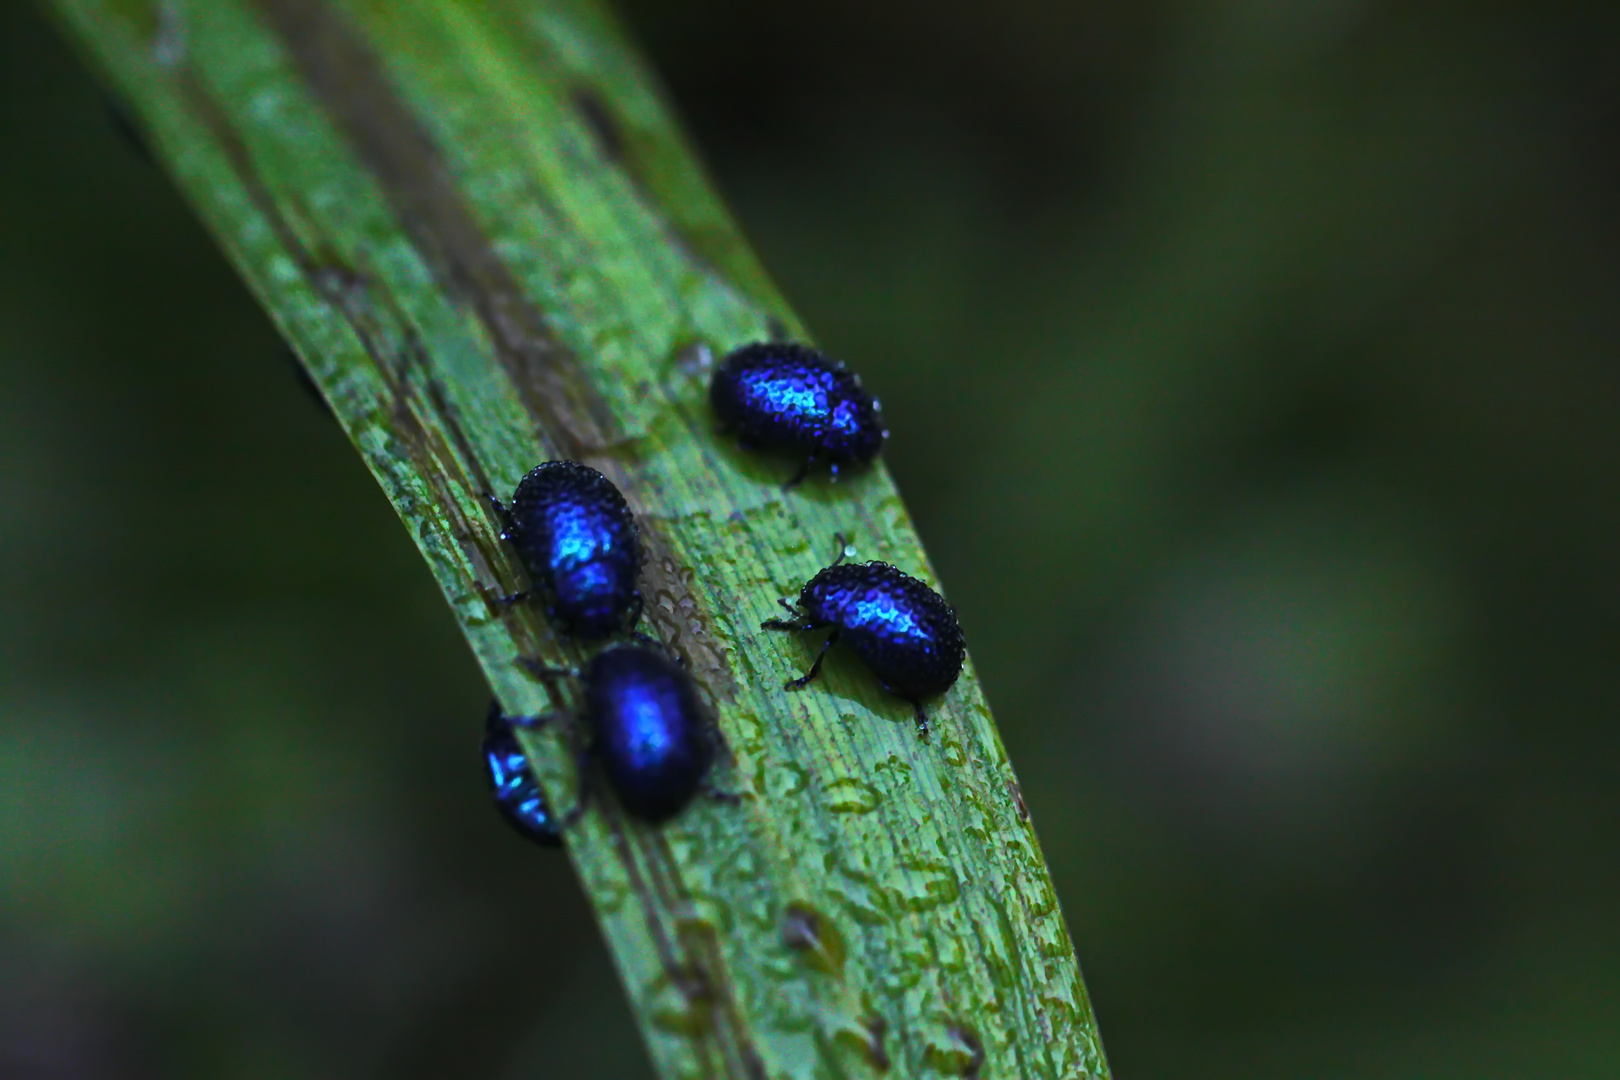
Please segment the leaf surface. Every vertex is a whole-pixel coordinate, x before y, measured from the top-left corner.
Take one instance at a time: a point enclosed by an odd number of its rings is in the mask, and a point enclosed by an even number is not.
[[[667,825],[648,828],[600,797],[568,836],[568,850],[596,912],[656,1066],[664,1077],[1105,1077],[1108,1071],[1071,942],[1016,781],[971,666],[931,711],[933,739],[918,739],[910,708],[836,650],[820,681],[799,694],[781,688],[810,662],[813,644],[758,629],[833,553],[833,535],[847,533],[859,553],[936,581],[885,468],[781,488],[794,463],[746,454],[718,433],[705,396],[713,359],[748,340],[806,336],[710,190],[647,69],[614,20],[596,3],[425,0],[50,0],[57,18],[126,105],[162,161],[300,357],[410,532],[506,710],[534,714],[553,704],[520,659],[577,664],[580,648],[555,636],[537,606],[500,607],[493,598],[528,584],[485,504],[543,459],[579,459],[609,475],[631,501],[648,547],[646,628],[680,655],[713,705],[726,748],[715,779],[741,801],[700,800]],[[578,782],[566,733],[556,725],[522,738],[553,805],[570,806]]]

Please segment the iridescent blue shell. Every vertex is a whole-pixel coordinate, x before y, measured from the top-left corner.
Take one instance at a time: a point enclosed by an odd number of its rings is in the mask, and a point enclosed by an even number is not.
[[[621,492],[603,475],[590,467],[572,461],[553,461],[537,466],[520,481],[508,510],[495,503],[505,525],[502,538],[510,542],[529,573],[534,587],[543,593],[548,603],[548,613],[564,632],[583,639],[598,639],[632,629],[640,614],[642,601],[637,584],[643,557],[635,520]]]
[[[527,760],[507,721],[501,714],[497,704],[491,703],[482,749],[494,803],[505,819],[522,835],[544,846],[557,848],[562,842],[561,825],[543,797]]]
[[[862,386],[858,376],[816,349],[793,343],[755,343],[732,351],[715,371],[710,388],[711,405],[724,426],[736,434],[745,446],[801,457],[802,469],[787,485],[797,484],[815,463],[827,464],[835,478],[842,466],[869,463],[877,457],[887,436],[879,404]]]
[[[921,733],[927,734],[927,719],[920,700],[945,692],[957,680],[965,660],[965,641],[953,609],[930,586],[884,562],[844,563],[840,560],[817,573],[802,589],[796,605],[797,620],[771,619],[762,625],[771,629],[809,631],[831,627],[833,631],[809,672],[787,685],[799,689],[816,676],[827,649],[840,640],[862,660],[887,690],[913,704]]]
[[[585,702],[584,715],[592,734],[592,750],[623,807],[631,814],[654,823],[678,814],[700,788],[712,757],[710,720],[687,673],[661,651],[639,645],[622,645],[599,652],[586,666],[582,676]]]

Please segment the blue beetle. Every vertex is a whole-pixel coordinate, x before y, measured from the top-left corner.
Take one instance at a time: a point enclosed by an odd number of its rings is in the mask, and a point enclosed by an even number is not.
[[[913,704],[919,734],[926,739],[929,727],[921,699],[943,693],[957,680],[965,660],[965,640],[953,609],[930,586],[885,562],[844,563],[846,548],[833,563],[819,572],[804,585],[795,604],[778,600],[792,618],[766,620],[761,624],[764,629],[807,632],[831,627],[831,631],[807,673],[784,684],[788,690],[801,689],[817,676],[828,650],[840,639],[857,654],[888,691]]]
[[[783,486],[790,488],[802,481],[816,462],[825,462],[836,480],[841,466],[871,463],[878,455],[887,436],[879,403],[862,386],[858,376],[818,350],[800,344],[769,342],[746,345],[730,353],[715,371],[710,386],[711,405],[725,428],[737,434],[743,445],[802,457],[801,469]]]
[[[493,801],[504,818],[521,834],[542,846],[557,847],[562,844],[562,824],[546,803],[526,757],[498,703],[492,701],[487,718],[482,750]]]
[[[584,714],[592,739],[591,753],[598,759],[620,802],[629,812],[649,822],[663,821],[680,811],[701,787],[712,758],[712,726],[689,675],[661,651],[636,644],[607,649],[593,657],[583,672]]]
[[[501,539],[510,542],[531,577],[531,589],[500,598],[507,605],[527,599],[538,589],[548,600],[548,615],[567,633],[583,639],[601,639],[633,628],[641,616],[642,600],[637,583],[643,559],[638,530],[627,502],[614,484],[596,470],[574,461],[552,461],[537,466],[520,481],[509,509],[491,494],[485,494],[502,525]]]
[[[584,781],[591,758],[596,758],[621,805],[632,815],[654,824],[675,816],[704,786],[718,735],[689,674],[659,648],[637,643],[612,646],[595,655],[580,672],[532,667],[546,681],[562,673],[576,677],[582,689],[582,716],[589,740],[580,752],[580,801],[561,823],[565,827],[584,811],[588,786]],[[538,726],[556,720],[561,714],[554,713],[532,718],[509,718],[512,723]]]

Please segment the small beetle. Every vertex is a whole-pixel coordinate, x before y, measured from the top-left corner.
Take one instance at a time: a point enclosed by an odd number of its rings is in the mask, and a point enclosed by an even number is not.
[[[817,676],[828,650],[841,639],[858,655],[888,691],[913,704],[919,734],[926,739],[929,725],[920,699],[943,693],[958,679],[965,657],[965,640],[953,610],[930,586],[884,562],[844,563],[846,551],[841,551],[836,561],[819,572],[802,588],[795,606],[784,599],[779,601],[793,618],[764,620],[763,629],[806,632],[829,627],[833,628],[808,672],[786,683],[786,689],[801,689]]]
[[[643,558],[637,528],[627,502],[611,481],[595,470],[573,461],[552,461],[537,466],[520,481],[509,509],[491,494],[485,494],[503,527],[500,538],[511,543],[530,576],[532,588],[499,599],[506,606],[529,598],[537,588],[549,599],[548,615],[567,633],[583,639],[601,639],[633,628],[641,617],[642,601],[637,582]]]
[[[640,643],[609,647],[592,658],[580,673],[534,668],[545,679],[561,674],[576,674],[583,690],[583,717],[589,738],[580,755],[580,802],[560,823],[565,827],[584,811],[587,787],[584,780],[590,757],[597,758],[621,805],[631,814],[653,824],[669,819],[683,809],[704,785],[717,735],[688,673],[660,650]],[[533,718],[510,718],[510,722],[534,727],[550,722],[562,714],[553,713]]]
[[[542,846],[557,847],[562,844],[562,825],[544,799],[525,755],[497,702],[492,701],[487,718],[482,750],[494,803],[503,816],[518,832]]]
[[[725,428],[736,433],[744,446],[803,456],[803,464],[784,487],[789,489],[802,481],[816,462],[826,462],[835,480],[844,465],[869,463],[877,457],[888,434],[883,425],[880,404],[861,385],[859,377],[818,350],[797,343],[753,343],[731,352],[716,370],[709,389],[712,406]]]

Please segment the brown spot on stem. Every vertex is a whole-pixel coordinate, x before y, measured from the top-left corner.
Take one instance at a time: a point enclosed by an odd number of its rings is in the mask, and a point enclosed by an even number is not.
[[[574,89],[573,100],[576,109],[592,135],[600,154],[609,162],[618,165],[624,164],[626,147],[626,142],[615,119],[605,103],[591,87],[581,86]]]
[[[868,1036],[866,1048],[868,1059],[878,1072],[887,1072],[892,1063],[885,1047],[885,1038],[888,1025],[886,1020],[878,1015],[864,1019],[863,1024]]]
[[[448,294],[471,310],[484,326],[495,353],[555,456],[591,460],[622,488],[639,511],[632,478],[594,452],[620,441],[608,408],[585,377],[576,358],[554,335],[481,229],[431,135],[399,96],[368,44],[340,15],[320,0],[254,0],[265,21],[281,41],[308,84],[375,180],[416,251]],[[678,565],[659,536],[648,534],[648,612],[718,699],[729,700],[736,690],[727,661],[691,591],[690,570]],[[374,318],[355,295],[366,289],[352,269],[313,258],[278,211],[275,199],[257,178],[241,138],[210,101],[216,121],[210,124],[282,243],[323,295],[344,313],[383,373],[391,374],[397,391],[407,386],[403,374],[387,365]],[[438,413],[479,491],[491,489],[490,480],[449,409]],[[395,394],[401,427],[407,426],[405,394]],[[420,343],[407,340],[401,354],[408,364]],[[434,408],[449,403],[430,386]]]
[[[551,436],[564,456],[578,459],[586,449],[606,445],[618,438],[610,413],[583,378],[575,356],[554,337],[541,314],[497,254],[464,199],[438,146],[394,88],[368,43],[322,0],[255,0],[259,12],[378,185],[416,251],[444,289],[475,313],[540,429]]]
[[[960,1074],[968,1080],[977,1080],[981,1077],[985,1058],[985,1052],[982,1043],[974,1031],[962,1025],[954,1024],[949,1029],[949,1034],[968,1050],[970,1058]]]
[[[1019,785],[1016,779],[1008,779],[1009,791],[1013,798],[1020,821],[1028,822],[1030,818],[1030,812]]]
[[[803,955],[807,963],[825,973],[837,976],[842,974],[846,953],[844,941],[836,925],[822,913],[802,902],[794,902],[787,905],[782,930],[782,939],[785,945]]]

